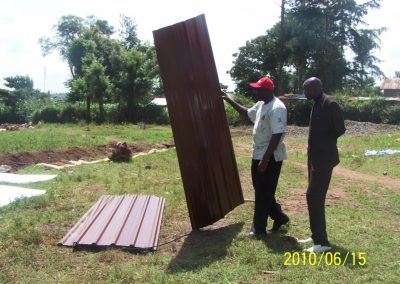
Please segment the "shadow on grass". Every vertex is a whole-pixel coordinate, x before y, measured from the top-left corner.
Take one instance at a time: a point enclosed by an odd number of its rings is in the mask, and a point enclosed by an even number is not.
[[[143,255],[156,252],[152,248],[148,248],[148,249],[144,248],[126,247],[121,247],[112,245],[108,246],[103,246],[83,245],[79,245],[81,246],[76,246],[72,248],[73,252],[77,252],[84,251],[92,253],[96,253],[105,251],[116,250],[120,250],[129,253],[139,255]]]
[[[284,234],[278,233],[271,233],[266,236],[259,238],[264,242],[268,249],[270,249],[273,253],[277,253],[281,254],[286,252],[297,251],[302,249],[302,248],[297,241],[296,238]]]
[[[168,265],[167,272],[171,274],[180,272],[197,270],[207,266],[216,261],[224,258],[227,254],[227,249],[235,237],[241,230],[244,224],[245,223],[241,222],[212,230],[199,230],[191,232],[186,239],[179,253]]]
[[[338,263],[343,266],[346,266],[347,268],[356,269],[362,268],[363,269],[368,267],[368,257],[365,252],[351,251],[345,248],[339,246],[333,245],[332,244],[331,256],[326,257],[325,262],[326,263],[334,262]]]

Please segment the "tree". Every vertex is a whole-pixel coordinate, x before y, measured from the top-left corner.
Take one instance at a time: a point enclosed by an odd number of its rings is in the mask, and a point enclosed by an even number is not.
[[[10,107],[14,111],[15,111],[17,104],[22,101],[27,99],[29,97],[34,93],[33,84],[33,80],[28,76],[24,76],[19,75],[15,76],[11,76],[3,79],[7,82],[4,85],[9,88],[14,90],[4,94],[3,101],[5,105]]]
[[[120,22],[121,28],[119,32],[122,44],[126,50],[128,50],[139,46],[141,43],[138,37],[137,36],[137,29],[136,25],[133,20],[132,20],[128,17],[124,15],[120,15]]]
[[[26,75],[27,76],[16,75],[18,76],[13,76],[4,78],[5,82],[6,80],[5,86],[12,89],[18,90],[22,89],[33,90],[33,81],[30,77]]]
[[[88,46],[88,41],[94,40],[94,37],[99,36],[103,36],[108,38],[114,33],[114,28],[109,25],[107,21],[98,19],[93,16],[89,16],[85,19],[72,15],[67,15],[61,17],[57,24],[54,27],[56,35],[51,38],[45,37],[39,38],[39,43],[41,46],[44,57],[54,50],[58,50],[61,56],[68,64],[73,79],[76,75],[76,71],[80,69],[78,65],[79,58],[83,58],[83,54],[87,51],[87,48],[92,48]]]
[[[252,95],[252,92],[248,82],[256,82],[260,77],[268,75],[275,81],[277,81],[279,69],[277,67],[279,63],[280,59],[277,53],[277,45],[279,42],[280,25],[275,25],[274,27],[267,31],[266,35],[260,36],[252,40],[246,42],[245,46],[239,48],[239,53],[232,55],[235,57],[234,64],[229,73],[237,86],[236,92]],[[287,59],[287,52],[285,47],[281,55],[285,62]],[[283,91],[287,91],[287,80],[284,80]],[[287,77],[286,70],[285,72],[283,67],[283,78]]]
[[[400,71],[395,71],[395,76],[396,78],[400,78]]]
[[[4,105],[2,112],[2,118],[7,122],[20,123],[28,121],[36,110],[46,104],[50,103],[51,99],[49,93],[43,93],[33,88],[33,80],[28,76],[17,75],[4,78],[6,87],[14,89],[10,91],[4,90],[0,90],[0,103]]]
[[[379,0],[374,0],[368,1],[362,4],[358,4],[353,0],[339,0],[313,1],[291,0],[290,5],[289,16],[302,28],[303,32],[312,33],[308,37],[312,44],[308,58],[308,65],[306,77],[313,76],[317,76],[322,79],[326,90],[330,91],[342,88],[346,83],[347,76],[353,77],[367,67],[366,64],[374,70],[374,75],[379,74],[380,69],[372,64],[377,61],[371,54],[372,50],[379,47],[379,36],[380,32],[377,30],[358,29],[359,25],[364,23],[363,19],[367,14],[369,9],[380,8]],[[345,48],[352,48],[354,52],[360,56],[355,58],[356,65],[363,66],[361,69],[352,69],[350,64],[345,57]],[[357,39],[363,39],[367,38],[372,42],[368,45],[361,41],[356,43]],[[363,79],[367,80],[366,76]]]
[[[354,80],[355,84],[355,87],[362,88],[372,88],[374,84],[374,80],[373,77],[384,78],[385,76],[376,63],[381,61],[373,55],[372,52],[373,49],[379,48],[379,35],[386,29],[372,30],[361,29],[357,31],[355,30],[350,31],[353,37],[350,46],[354,53],[355,53],[354,60],[352,63],[350,78]]]
[[[121,106],[125,106],[126,112],[126,118],[130,121],[135,121],[139,115],[135,112],[135,108],[140,105],[145,106],[152,100],[152,91],[157,82],[158,66],[156,62],[155,48],[147,45],[143,45],[135,49],[126,50],[121,53],[118,76],[115,81],[115,86],[119,94]]]
[[[135,110],[139,106],[143,106],[149,103],[153,89],[160,93],[161,86],[158,79],[158,67],[154,48],[146,44],[142,44],[137,36],[136,26],[132,20],[125,16],[121,16],[121,22],[120,39],[112,38],[115,29],[105,21],[97,19],[92,15],[85,20],[69,15],[61,18],[56,27],[57,33],[53,39],[42,40],[42,49],[46,51],[53,49],[58,49],[68,64],[71,72],[72,78],[65,83],[71,90],[68,97],[70,101],[82,100],[86,101],[86,120],[91,121],[90,109],[93,102],[97,101],[99,105],[98,121],[104,121],[104,102],[118,102],[121,110],[125,110],[126,119],[133,122],[138,116]]]
[[[104,99],[111,89],[111,84],[109,78],[105,74],[105,68],[97,58],[85,58],[86,63],[84,66],[84,76],[83,78],[86,85],[85,90],[86,88],[88,100],[87,102],[88,108],[87,115],[90,121],[90,102],[93,98],[97,100],[99,105],[99,115],[97,121],[99,123],[103,123],[105,119],[104,106]]]
[[[73,67],[72,63],[68,59],[68,49],[71,42],[81,35],[84,27],[84,19],[73,15],[67,15],[61,17],[57,25],[54,26],[55,31],[55,35],[53,38],[43,37],[39,39],[39,44],[41,45],[43,56],[50,54],[53,50],[57,49],[60,53],[61,57],[67,62],[72,76],[74,76]]]
[[[265,33],[267,34],[247,42],[245,47],[240,48],[240,53],[235,55],[234,66],[231,70],[231,75],[238,84],[238,90],[243,91],[250,77],[267,73],[276,81],[276,70],[280,65],[276,58],[283,57],[284,61],[283,67],[287,81],[283,91],[293,88],[297,92],[301,91],[302,82],[308,77],[315,76],[321,78],[324,83],[324,87],[327,92],[339,89],[355,78],[364,82],[369,82],[372,76],[379,76],[383,74],[376,65],[378,59],[373,56],[372,51],[379,47],[379,34],[384,30],[380,29],[375,30],[359,29],[359,25],[364,24],[363,19],[369,9],[380,8],[379,0],[372,0],[362,4],[358,4],[353,0],[341,0],[335,1],[331,0],[319,1],[289,0],[286,12],[283,30],[284,32],[285,43],[283,48],[278,49],[280,43],[276,25]],[[352,62],[346,58],[346,49],[351,49],[356,55]]]

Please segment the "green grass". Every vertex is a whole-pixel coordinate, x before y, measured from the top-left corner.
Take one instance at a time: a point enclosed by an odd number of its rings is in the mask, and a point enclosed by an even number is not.
[[[340,138],[341,154],[341,159],[342,163],[341,165],[347,168],[365,173],[376,175],[381,175],[385,172],[389,176],[400,178],[400,154],[396,154],[387,156],[371,156],[367,157],[363,155],[366,150],[384,150],[389,149],[396,150],[400,150],[400,133],[393,133],[391,134],[375,135],[356,137],[351,137],[347,136]]]
[[[48,190],[45,195],[15,202],[0,209],[0,283],[331,283],[397,283],[400,278],[399,230],[400,198],[398,191],[384,187],[375,182],[368,182],[335,175],[332,180],[330,192],[345,193],[344,197],[327,207],[327,220],[329,236],[335,250],[343,256],[348,252],[365,252],[367,265],[353,265],[348,261],[342,266],[327,265],[313,266],[309,265],[285,266],[285,252],[300,252],[303,247],[296,244],[289,238],[278,234],[259,239],[251,239],[246,236],[251,224],[253,203],[246,203],[238,207],[217,223],[202,230],[191,232],[189,219],[175,150],[171,149],[165,152],[138,157],[129,163],[104,163],[80,166],[63,171],[49,170],[36,166],[23,169],[20,173],[55,173],[59,176],[54,180],[31,185],[31,187]],[[166,198],[166,205],[161,229],[160,244],[164,244],[154,253],[135,254],[117,249],[108,249],[95,252],[83,250],[76,251],[55,245],[64,235],[97,200],[103,194],[126,194],[152,194]],[[152,126],[145,129],[132,125],[122,126],[90,126],[92,138],[80,143],[96,142],[102,144],[110,137],[132,141],[149,142],[172,140],[170,128]],[[289,200],[293,190],[304,190],[307,185],[304,169],[288,162],[283,165],[277,196],[280,201]],[[351,165],[351,158],[345,153],[363,153],[365,146],[377,147],[394,138],[383,135],[367,142],[358,137],[350,137],[340,140],[340,146],[344,149],[341,166]],[[48,143],[42,132],[53,132],[63,137],[82,136],[85,132],[85,126],[45,126],[40,129],[25,131],[44,145],[36,145],[35,151]],[[251,154],[242,148],[236,151],[238,166],[245,197],[252,199],[253,195],[249,171]],[[309,236],[308,217],[306,211],[289,213],[292,221],[286,236],[303,238]],[[301,162],[305,160],[302,148],[306,142],[305,137],[287,140],[287,147],[295,150],[289,152],[289,159]],[[26,144],[19,140],[25,137],[22,133],[13,132],[14,142],[21,145],[21,151],[29,151]],[[251,137],[234,137],[234,145],[249,145]],[[376,167],[384,167],[386,160],[376,161]],[[380,174],[378,170],[370,174]],[[274,274],[264,274],[271,270]]]
[[[131,143],[145,141],[148,143],[159,143],[168,140],[172,140],[172,135],[171,128],[167,127],[152,125],[132,125],[134,124],[118,125],[110,124],[101,126],[93,124],[88,125],[84,124],[75,125],[71,124],[64,125],[56,124],[42,124],[36,129],[28,129],[20,131],[12,131],[0,133],[0,154],[5,153],[13,153],[25,151],[36,151],[62,149],[70,147],[90,147],[107,144],[121,140]]]

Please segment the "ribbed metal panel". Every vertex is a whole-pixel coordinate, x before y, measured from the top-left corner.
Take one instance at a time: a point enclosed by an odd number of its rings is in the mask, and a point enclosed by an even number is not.
[[[105,195],[100,198],[65,236],[62,240],[59,241],[59,245],[83,247],[92,246],[115,246],[139,249],[157,250],[158,241],[165,199],[160,197],[139,195],[131,195],[115,196]]]
[[[224,217],[228,212],[243,202],[243,197],[232,143],[223,102],[221,98],[219,82],[204,14],[195,18],[160,29],[153,32],[159,65],[177,152],[192,228],[195,229],[209,225]]]

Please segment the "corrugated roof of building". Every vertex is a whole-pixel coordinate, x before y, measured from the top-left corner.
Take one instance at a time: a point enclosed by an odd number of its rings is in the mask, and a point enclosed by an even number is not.
[[[126,248],[146,250],[156,250],[158,245],[158,241],[161,223],[165,200],[161,197],[140,195],[129,195],[117,196],[103,195],[85,214],[64,237],[58,244],[61,245],[79,247],[93,247],[116,246]]]
[[[384,80],[381,85],[381,89],[386,90],[390,89],[393,90],[400,90],[400,78],[388,78]]]
[[[243,198],[236,161],[224,106],[221,96],[220,86],[204,14],[192,19],[153,31],[154,40],[166,99],[182,177],[192,228],[197,229],[212,224],[222,218],[230,211],[243,202]]]

